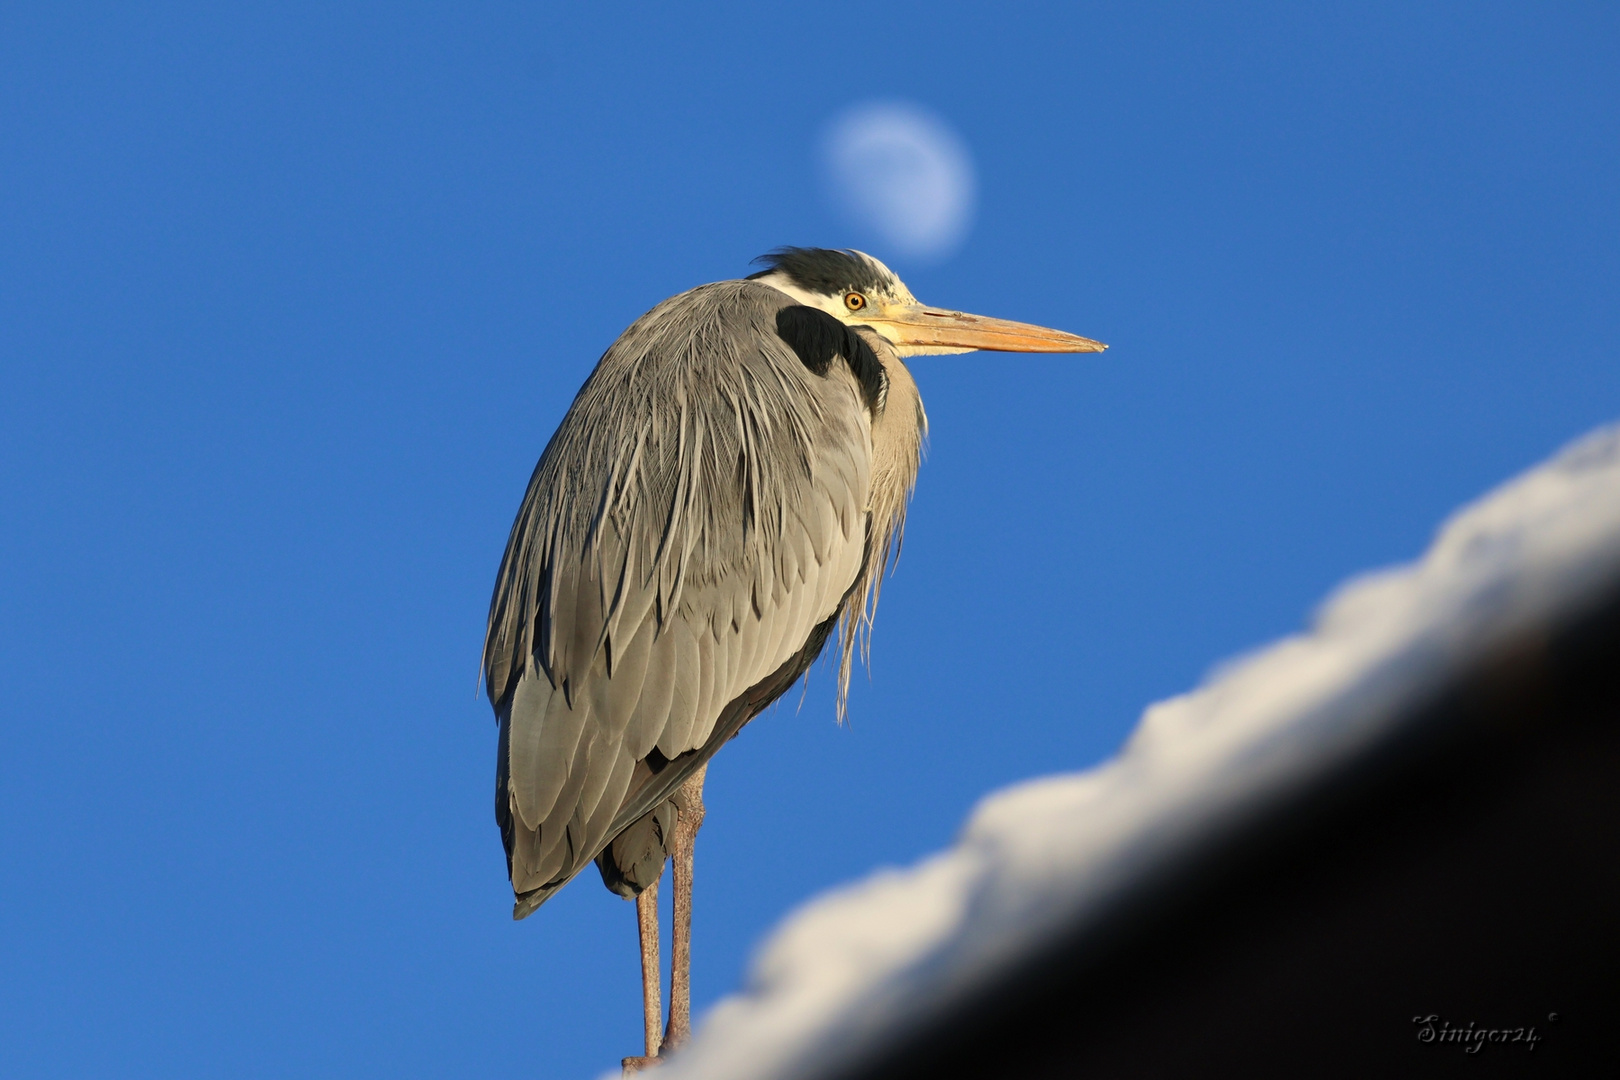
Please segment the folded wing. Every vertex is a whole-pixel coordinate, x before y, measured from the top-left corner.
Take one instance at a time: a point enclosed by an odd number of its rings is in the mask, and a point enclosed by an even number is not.
[[[565,884],[623,830],[660,806],[680,782],[798,676],[820,650],[866,560],[872,448],[868,395],[848,363],[811,370],[777,332],[777,314],[791,300],[764,285],[728,281],[667,300],[630,328],[600,361],[540,460],[514,525],[492,602],[483,666],[500,725],[496,804],[520,918]]]

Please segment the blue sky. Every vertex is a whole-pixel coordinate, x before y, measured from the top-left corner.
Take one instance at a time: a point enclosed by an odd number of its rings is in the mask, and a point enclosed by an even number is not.
[[[943,845],[978,795],[1020,777],[1087,766],[1115,749],[1147,702],[1188,687],[1218,660],[1300,627],[1323,592],[1350,573],[1414,556],[1449,509],[1620,411],[1620,15],[1605,5],[1043,5],[277,5],[93,7],[53,2],[0,10],[0,1048],[16,1076],[590,1076],[639,1046],[634,909],[584,876],[528,921],[514,925],[491,804],[494,727],[475,682],[484,611],[506,533],[535,459],[595,359],[629,321],[668,294],[749,271],[749,259],[778,244],[873,244],[827,197],[816,158],[828,122],[863,101],[910,101],[950,123],[978,164],[976,224],[949,259],[892,264],[924,301],[1060,327],[1112,343],[1103,357],[946,356],[913,362],[934,429],[897,574],[883,593],[870,677],[857,675],[848,728],[833,724],[831,675],[821,670],[716,759],[699,853],[695,994],[700,1007],[738,985],[753,942],[811,892]]]

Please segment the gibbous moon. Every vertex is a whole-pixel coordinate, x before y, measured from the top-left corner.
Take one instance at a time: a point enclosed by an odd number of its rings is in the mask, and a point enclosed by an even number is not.
[[[909,257],[940,258],[959,247],[971,224],[976,188],[972,158],[964,141],[936,114],[907,103],[868,103],[852,107],[832,122],[824,146],[825,165],[837,205],[858,223],[874,231],[893,250]]]

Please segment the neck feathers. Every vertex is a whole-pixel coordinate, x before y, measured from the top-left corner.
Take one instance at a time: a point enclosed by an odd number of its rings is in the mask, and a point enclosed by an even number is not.
[[[869,661],[870,636],[883,577],[900,550],[908,501],[917,479],[928,423],[915,380],[891,345],[876,333],[863,328],[857,331],[877,356],[887,377],[885,398],[881,407],[872,409],[872,463],[867,544],[862,570],[851,590],[840,624],[840,661],[838,707],[840,718],[845,714],[849,678],[858,637],[863,660]]]

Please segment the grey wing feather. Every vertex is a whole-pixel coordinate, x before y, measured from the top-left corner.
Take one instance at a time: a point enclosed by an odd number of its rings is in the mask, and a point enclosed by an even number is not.
[[[662,803],[685,776],[791,681],[808,661],[802,654],[812,638],[817,652],[867,561],[865,527],[871,471],[871,416],[856,379],[840,364],[821,376],[809,370],[775,332],[775,315],[790,299],[766,286],[731,281],[681,294],[637,321],[604,356],[550,442],[532,478],[498,575],[485,645],[484,670],[502,728],[497,805],[520,917],[561,887],[627,826]]]
[[[635,678],[641,683],[640,691],[626,730],[626,747],[636,760],[644,759],[668,730],[675,678],[673,639],[669,633],[659,634],[655,620],[645,620],[632,646],[642,654],[642,672],[638,675],[626,668],[625,678]]]
[[[511,703],[510,761],[512,765],[514,797],[525,824],[532,829],[549,812],[569,778],[569,766],[584,730],[584,711],[570,709],[563,693],[553,690],[546,679],[525,678],[516,686]]]
[[[666,759],[673,759],[691,745],[690,734],[700,699],[702,672],[700,654],[688,628],[677,624],[664,637],[671,652],[664,660],[672,677],[669,710],[657,748]]]

